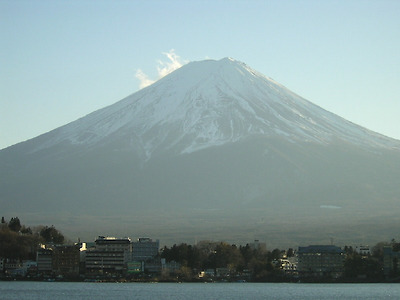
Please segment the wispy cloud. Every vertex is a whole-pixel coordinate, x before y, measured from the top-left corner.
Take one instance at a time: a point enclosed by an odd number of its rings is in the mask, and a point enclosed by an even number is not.
[[[169,62],[158,61],[159,66],[157,67],[159,79],[169,74],[182,66],[185,62],[181,60],[181,58],[177,55],[175,53],[173,49],[172,49],[167,53],[163,53],[169,60]]]
[[[155,80],[150,79],[141,69],[138,69],[136,73],[136,77],[140,82],[139,87],[142,88],[146,87],[150,85],[156,81],[169,74],[182,66],[188,62],[184,60],[183,60],[175,53],[174,49],[172,49],[168,52],[163,52],[162,54],[166,56],[168,60],[169,61],[163,61],[159,60],[157,68],[158,76]]]
[[[343,207],[331,205],[320,205],[320,208],[323,209],[340,209]]]
[[[149,79],[147,75],[140,69],[138,69],[136,73],[136,78],[138,78],[140,82],[139,87],[141,89],[154,83],[154,80]]]

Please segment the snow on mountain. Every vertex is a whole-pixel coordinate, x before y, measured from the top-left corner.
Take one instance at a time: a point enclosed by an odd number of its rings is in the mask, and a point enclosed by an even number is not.
[[[197,238],[223,240],[227,238],[245,242],[263,237],[272,242],[286,240],[296,243],[303,241],[324,242],[327,236],[347,237],[351,239],[364,236],[377,240],[393,238],[398,227],[400,184],[400,141],[388,138],[351,123],[311,103],[242,63],[229,58],[217,61],[211,60],[189,63],[150,86],[116,103],[38,137],[0,151],[0,206],[4,215],[21,217],[28,224],[54,224],[69,231],[70,237],[74,237],[86,227],[91,237],[115,230],[121,234],[121,226],[135,232],[172,239]]]
[[[238,141],[250,136],[261,135],[268,137],[280,137],[292,142],[306,142],[322,144],[328,144],[338,140],[347,143],[368,147],[400,148],[399,142],[358,126],[307,101],[273,80],[252,69],[245,64],[230,58],[225,58],[218,61],[210,60],[189,63],[150,86],[112,105],[94,112],[78,120],[57,129],[51,133],[51,137],[36,147],[33,152],[53,146],[63,142],[90,147],[99,143],[107,143],[107,139],[114,137],[121,137],[130,143],[130,147],[138,149],[148,159],[156,149],[172,149],[178,153],[190,153],[201,149]]]

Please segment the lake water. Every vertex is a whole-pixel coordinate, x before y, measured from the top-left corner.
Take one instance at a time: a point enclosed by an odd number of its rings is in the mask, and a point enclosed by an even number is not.
[[[258,299],[400,299],[400,284],[307,284],[285,283],[81,283],[59,282],[34,282],[0,281],[0,299],[40,299],[44,300],[51,299],[137,299],[247,299],[253,300]]]

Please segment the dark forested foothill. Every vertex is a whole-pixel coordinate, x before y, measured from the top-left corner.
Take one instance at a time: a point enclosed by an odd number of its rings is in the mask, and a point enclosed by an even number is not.
[[[3,216],[0,225],[0,258],[23,260],[36,260],[36,252],[40,243],[52,242],[62,244],[64,240],[64,236],[53,226],[49,227],[45,226],[39,226],[32,229],[21,224],[21,223],[18,217],[13,217],[7,222]]]

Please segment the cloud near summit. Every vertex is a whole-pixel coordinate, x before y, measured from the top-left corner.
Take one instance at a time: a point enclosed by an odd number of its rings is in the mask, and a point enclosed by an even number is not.
[[[169,74],[182,66],[188,62],[184,60],[183,60],[175,53],[174,49],[172,49],[168,52],[161,53],[164,55],[168,58],[169,61],[163,61],[159,60],[157,68],[158,76],[155,80],[151,79],[140,69],[139,68],[136,72],[136,78],[140,80],[139,88],[143,88],[148,86],[155,82],[156,81]]]

